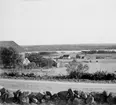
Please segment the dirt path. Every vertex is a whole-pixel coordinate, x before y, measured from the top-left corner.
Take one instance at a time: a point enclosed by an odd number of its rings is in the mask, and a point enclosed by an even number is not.
[[[0,85],[6,87],[4,88],[15,90],[19,89],[24,90],[37,92],[40,91],[44,91],[48,90],[54,92],[52,93],[56,92],[68,89],[68,88],[77,89],[85,91],[101,91],[105,90],[111,92],[116,92],[116,84],[110,84],[94,83],[82,83],[66,82],[59,82],[47,81],[43,81],[27,80],[23,80],[7,79],[0,79]]]

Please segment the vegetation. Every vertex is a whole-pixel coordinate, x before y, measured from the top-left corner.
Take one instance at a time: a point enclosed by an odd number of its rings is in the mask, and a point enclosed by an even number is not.
[[[79,62],[78,62],[74,59],[73,61],[69,62],[69,64],[67,66],[67,71],[70,75],[71,72],[82,73],[86,72],[89,68],[89,67],[86,63],[85,65]]]
[[[30,62],[36,63],[35,64],[35,66],[42,67],[46,67],[50,68],[54,66],[55,67],[57,67],[57,63],[53,60],[49,58],[45,58],[38,53],[32,53],[30,54],[26,54],[26,58],[28,58]]]
[[[18,73],[18,71],[16,72],[11,72],[9,73],[5,72],[1,74],[1,77],[4,78],[19,78],[26,79],[24,78],[28,79],[32,79],[41,80],[41,79],[46,80],[44,79],[49,80],[58,80],[65,81],[63,80],[70,81],[68,80],[73,81],[87,81],[89,80],[91,82],[105,81],[106,82],[110,81],[112,82],[116,82],[116,74],[104,72],[102,71],[96,72],[92,74],[90,73],[82,73],[81,71],[81,73],[73,71],[69,73],[71,74],[64,76],[65,75],[59,76],[47,76],[49,75],[41,76],[37,75],[33,73],[29,73],[23,74],[25,73]]]
[[[45,58],[38,53],[34,53],[28,54],[27,52],[26,57],[30,62],[28,65],[23,64],[23,60],[21,56],[15,49],[11,48],[12,47],[6,48],[2,47],[0,50],[0,60],[2,61],[0,61],[3,66],[3,68],[8,69],[6,68],[11,69],[11,68],[22,69],[33,69],[41,67],[43,68],[44,67],[49,68],[53,67],[57,67],[57,63],[53,60],[49,58]]]
[[[116,80],[116,74],[104,72],[105,71],[98,71],[92,74],[90,73],[84,73],[72,72],[70,73],[68,78],[73,79],[81,79],[94,80],[98,81],[99,80],[107,80],[105,81],[110,80]]]
[[[0,58],[4,68],[14,68],[21,63],[21,57],[17,52],[15,49],[11,48],[12,47],[6,48],[2,47],[0,50],[0,57],[2,58]]]

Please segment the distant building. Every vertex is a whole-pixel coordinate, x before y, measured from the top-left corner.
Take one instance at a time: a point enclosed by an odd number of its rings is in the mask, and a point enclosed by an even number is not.
[[[30,60],[29,62],[28,58],[26,58],[23,60],[23,64],[27,66],[29,63],[30,65]]]
[[[70,59],[71,58],[70,55],[66,54],[68,55],[64,55],[63,54],[62,59]]]

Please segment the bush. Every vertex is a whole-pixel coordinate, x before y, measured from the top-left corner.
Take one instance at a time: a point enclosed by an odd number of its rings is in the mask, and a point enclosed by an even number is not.
[[[72,71],[72,73],[71,71],[68,77],[68,78],[73,79],[82,79],[95,80],[116,80],[116,75],[112,73],[108,73],[103,71],[98,71],[92,74],[90,73],[85,73]]]
[[[84,73],[73,71],[72,70],[68,76],[69,79],[81,79],[81,78],[83,74]]]
[[[13,72],[7,73],[5,72],[1,75],[4,76],[9,76],[14,77],[14,76],[18,77],[19,75],[19,73],[17,72]]]
[[[53,80],[68,80],[66,79],[71,80],[80,80],[84,81],[87,80],[85,81],[89,80],[94,81],[99,81],[97,80],[101,81],[105,81],[103,80],[108,81],[106,80],[110,81],[109,80],[111,81],[116,80],[116,74],[104,72],[105,71],[98,71],[92,74],[90,73],[86,73],[73,71],[71,72],[69,73],[71,74],[64,76],[65,75],[57,76],[47,76],[49,75],[42,76],[38,76],[33,73],[29,73],[25,74],[24,73],[20,74],[17,72],[13,72],[9,73],[5,72],[2,74],[1,75],[2,77],[6,76],[11,77],[21,77],[25,78],[25,76],[28,80],[29,79],[32,77],[33,78],[34,77],[36,79],[43,79],[50,80],[48,79]]]
[[[89,68],[89,66],[87,64],[85,65],[81,63],[76,61],[76,60],[71,61],[73,62],[69,62],[69,64],[65,67],[67,67],[67,71],[69,74],[73,72],[74,72],[77,73],[75,72],[82,73],[86,72]]]
[[[106,78],[107,72],[102,71],[98,71],[94,73],[93,79],[96,80],[104,80]]]

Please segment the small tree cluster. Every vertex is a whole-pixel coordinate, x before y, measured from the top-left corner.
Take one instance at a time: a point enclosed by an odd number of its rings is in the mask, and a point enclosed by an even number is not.
[[[69,63],[67,66],[67,71],[70,75],[71,72],[75,72],[82,73],[88,70],[89,68],[89,67],[86,63],[85,65],[80,62],[78,62],[75,60],[74,60],[70,62]]]
[[[7,48],[4,47],[0,48],[0,58],[4,68],[14,68],[21,63],[21,57],[16,50],[11,47]]]
[[[57,63],[53,60],[49,58],[45,58],[38,53],[32,53],[30,54],[26,54],[26,57],[30,60],[28,61],[33,62],[37,65],[35,66],[44,67],[49,67],[50,68],[54,66],[55,68],[57,65]]]

